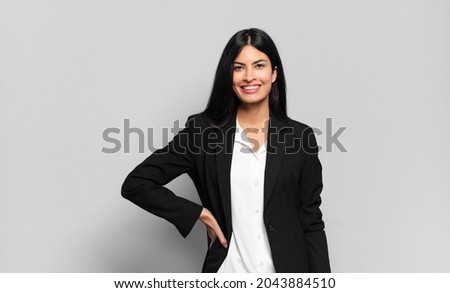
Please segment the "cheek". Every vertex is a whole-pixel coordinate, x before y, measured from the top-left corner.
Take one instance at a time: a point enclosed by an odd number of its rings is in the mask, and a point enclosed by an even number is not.
[[[234,93],[238,95],[239,95],[238,88],[239,90],[239,80],[236,74],[234,74],[233,77],[232,88]]]
[[[239,75],[239,74],[234,73],[233,76],[233,86],[236,87],[238,86],[240,80]]]
[[[273,75],[272,77],[272,72],[267,72],[264,77],[264,83],[266,87],[267,92],[270,92],[272,87],[272,81]]]
[[[264,71],[266,72],[261,72],[259,79],[263,81],[263,82],[267,84],[271,84],[272,82],[272,72],[270,71]]]

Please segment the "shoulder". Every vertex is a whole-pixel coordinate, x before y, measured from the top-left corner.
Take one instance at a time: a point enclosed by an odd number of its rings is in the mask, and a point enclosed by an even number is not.
[[[288,118],[283,119],[284,124],[289,128],[293,129],[294,134],[298,137],[302,137],[306,135],[309,135],[314,132],[312,127],[302,122],[295,120],[291,118],[287,117]]]
[[[222,125],[218,125],[213,121],[203,112],[199,113],[193,114],[188,117],[186,123],[186,127],[197,132],[199,131],[208,133],[213,132],[227,132],[231,127],[235,125],[235,119],[231,119]]]
[[[197,128],[204,129],[212,126],[210,124],[208,121],[208,120],[203,112],[200,113],[192,114],[187,118],[186,125],[187,128]]]
[[[318,151],[318,147],[317,142],[314,131],[314,128],[302,122],[297,121],[290,118],[286,118],[285,123],[287,126],[291,128],[290,134],[292,134],[295,140],[299,140],[301,150],[309,154],[316,154]]]

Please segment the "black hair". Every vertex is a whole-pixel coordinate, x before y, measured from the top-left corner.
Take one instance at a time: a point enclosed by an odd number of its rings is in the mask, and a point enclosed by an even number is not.
[[[282,63],[277,49],[271,37],[265,31],[254,28],[239,31],[233,35],[225,47],[218,64],[211,93],[206,108],[203,113],[212,125],[219,126],[226,124],[236,112],[240,101],[232,89],[234,61],[244,46],[251,45],[268,56],[273,70],[277,69],[277,77],[272,86],[269,96],[269,106],[271,113],[282,119],[287,117],[286,106],[286,83]]]

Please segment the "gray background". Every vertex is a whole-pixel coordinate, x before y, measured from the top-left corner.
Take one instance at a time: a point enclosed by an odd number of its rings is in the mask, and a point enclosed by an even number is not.
[[[450,272],[450,157],[449,153],[450,35],[450,2],[446,1],[183,1],[56,1],[0,1],[0,272],[199,272],[206,249],[204,226],[198,222],[187,239],[183,239],[172,225],[142,210],[120,197],[120,187],[126,175],[151,152],[139,153],[136,135],[132,136],[130,153],[104,154],[101,148],[113,146],[102,139],[102,132],[109,127],[121,128],[121,135],[114,135],[123,142],[124,119],[129,119],[132,127],[155,129],[154,144],[161,147],[163,129],[179,118],[183,126],[188,115],[202,110],[206,103],[219,57],[228,39],[241,28],[258,27],[267,31],[277,44],[285,66],[288,85],[288,113],[293,118],[325,131],[326,117],[333,118],[333,133],[340,127],[348,127],[339,139],[349,152],[323,150],[320,155],[324,168],[323,210],[333,272]],[[177,194],[199,201],[188,176],[182,176],[168,185]],[[318,137],[319,144],[326,145],[323,135]]]

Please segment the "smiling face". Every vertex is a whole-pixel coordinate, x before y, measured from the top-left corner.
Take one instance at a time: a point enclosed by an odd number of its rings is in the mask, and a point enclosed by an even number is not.
[[[245,45],[242,49],[240,53],[236,58],[234,62],[233,77],[233,89],[241,103],[250,104],[268,102],[269,93],[270,93],[272,85],[276,78],[276,69],[272,71],[272,65],[267,55],[251,45]]]

